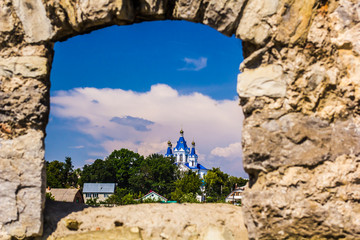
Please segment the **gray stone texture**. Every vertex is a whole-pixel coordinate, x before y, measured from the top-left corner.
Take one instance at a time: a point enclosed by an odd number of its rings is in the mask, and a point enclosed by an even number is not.
[[[245,59],[240,68],[241,72],[238,77],[238,91],[245,116],[243,135],[244,165],[251,178],[244,202],[244,217],[251,239],[360,239],[359,181],[360,131],[360,3],[355,0],[199,0],[24,0],[0,0],[0,196],[0,238],[37,236],[42,234],[42,214],[44,198],[44,139],[49,110],[49,76],[53,54],[52,48],[55,42],[111,25],[123,25],[158,19],[185,20],[205,24],[224,34],[242,39]]]

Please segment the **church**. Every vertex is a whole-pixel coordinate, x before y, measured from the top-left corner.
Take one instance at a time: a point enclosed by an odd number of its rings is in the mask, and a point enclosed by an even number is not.
[[[180,134],[180,138],[177,142],[176,147],[172,148],[172,144],[171,141],[168,141],[168,146],[167,151],[165,155],[165,157],[174,157],[177,165],[178,165],[181,171],[186,171],[190,170],[198,174],[201,179],[202,177],[202,180],[208,171],[209,170],[199,163],[198,162],[198,156],[196,153],[195,148],[195,144],[194,140],[192,143],[192,147],[191,149],[188,147],[184,137],[184,132],[181,128]]]

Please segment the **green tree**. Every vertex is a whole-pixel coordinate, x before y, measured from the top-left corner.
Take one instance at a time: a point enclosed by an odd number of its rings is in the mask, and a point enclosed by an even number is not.
[[[68,187],[77,187],[78,177],[74,170],[74,166],[73,166],[71,157],[65,157],[64,171],[65,179],[65,186]]]
[[[204,179],[207,198],[207,201],[210,202],[224,201],[224,200],[229,193],[235,188],[235,185],[239,186],[237,187],[244,186],[247,182],[247,180],[240,177],[229,176],[229,175],[221,171],[220,168],[214,168],[210,170],[209,170]]]
[[[130,186],[129,181],[130,177],[137,173],[140,166],[144,158],[139,154],[124,148],[119,150],[115,150],[107,157],[105,161],[107,166],[109,166],[114,172],[115,181],[120,188],[129,188]]]
[[[228,174],[224,173],[219,169],[221,168],[212,168],[212,169],[208,171],[204,178],[206,191],[207,201],[211,202],[222,201],[230,191],[229,187],[227,183],[229,176]]]
[[[46,161],[47,184],[47,186],[49,186],[53,188],[62,188],[77,187],[78,178],[73,168],[72,161],[70,157],[66,157],[64,162],[66,163],[55,160],[51,162]]]
[[[155,191],[164,196],[168,198],[170,194],[175,188],[175,182],[178,177],[178,168],[174,163],[174,159],[164,157],[163,155],[157,154],[152,154],[142,161],[138,168],[134,171],[130,177],[129,182],[130,186],[128,187],[134,192],[142,192],[146,193],[150,190]]]
[[[97,159],[93,164],[89,165],[85,165],[83,168],[80,184],[82,185],[87,182],[90,183],[116,183],[121,188],[129,188],[129,178],[136,172],[140,165],[143,160],[142,156],[127,149],[121,149],[119,150],[114,150],[105,160]]]
[[[179,202],[183,203],[187,202],[188,203],[199,203],[199,202],[196,197],[196,194],[192,193],[187,193],[183,194],[179,199]]]
[[[86,203],[87,205],[94,206],[100,206],[100,203],[99,203],[97,198],[91,198],[87,200]]]
[[[47,186],[49,186],[53,188],[63,188],[64,186],[63,179],[65,179],[64,173],[63,170],[64,163],[56,160],[55,160],[51,162],[46,161],[46,165],[47,181]]]
[[[89,165],[84,165],[80,180],[79,183],[81,187],[85,183],[116,183],[116,174],[114,166],[113,166],[107,162],[100,159],[97,159],[93,164]]]
[[[193,198],[195,197],[195,202],[196,200],[196,194],[200,194],[201,193],[200,188],[202,184],[202,181],[197,174],[192,171],[188,171],[184,173],[182,177],[175,182],[176,187],[175,191],[171,193],[171,198],[179,202],[194,202]]]
[[[249,180],[240,177],[230,176],[228,180],[229,187],[232,189],[236,188],[235,187],[236,184],[238,186],[236,187],[241,187],[246,185],[248,181]]]
[[[114,194],[108,197],[105,201],[105,203],[109,204],[124,205],[130,204],[134,204],[139,203],[134,199],[138,198],[138,195],[131,193],[130,193],[128,189],[118,188],[117,188]]]
[[[121,199],[122,205],[135,204],[139,203],[136,200],[135,202],[134,195],[135,194],[130,193],[127,194]]]

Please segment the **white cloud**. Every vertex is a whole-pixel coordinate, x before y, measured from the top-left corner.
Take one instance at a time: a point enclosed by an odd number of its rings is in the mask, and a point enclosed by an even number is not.
[[[72,129],[92,136],[98,147],[102,147],[106,152],[110,153],[115,149],[128,148],[141,154],[146,155],[157,152],[165,153],[167,146],[166,141],[171,140],[175,146],[179,136],[179,131],[182,126],[185,132],[185,137],[189,145],[195,139],[198,153],[201,153],[201,163],[207,167],[211,168],[211,153],[224,155],[226,151],[221,152],[219,146],[225,146],[240,142],[243,115],[237,99],[231,100],[215,100],[205,95],[196,92],[186,95],[180,95],[175,89],[163,84],[152,85],[150,92],[137,92],[118,89],[77,88],[69,91],[59,91],[51,98],[52,106],[52,114],[56,117],[61,118],[72,119]],[[228,168],[231,168],[230,164],[241,165],[241,161],[233,161],[233,159],[225,159],[222,161],[229,161]]]
[[[165,151],[167,146],[167,141],[159,142],[142,142],[140,143],[128,141],[111,140],[107,140],[102,143],[102,145],[108,152],[112,152],[114,149],[125,148],[129,149],[142,155],[147,156],[154,153],[160,153],[164,154]]]
[[[91,164],[95,162],[95,159],[88,159],[84,161],[86,164]]]
[[[238,142],[230,144],[226,147],[218,147],[214,148],[211,152],[212,155],[222,157],[228,158],[231,157],[241,157],[242,153],[242,147],[241,142]]]
[[[82,145],[78,145],[80,146],[71,146],[68,148],[77,149],[81,149],[85,147]]]
[[[207,58],[203,57],[201,57],[197,59],[189,58],[185,58],[183,59],[186,64],[185,67],[178,69],[180,71],[198,71],[205,68],[207,65]]]
[[[86,153],[88,154],[86,155],[96,157],[98,158],[102,158],[101,159],[109,153],[104,151],[101,152],[91,151]]]

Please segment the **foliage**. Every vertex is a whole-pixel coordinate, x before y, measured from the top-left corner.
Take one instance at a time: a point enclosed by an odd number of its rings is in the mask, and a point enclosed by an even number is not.
[[[54,188],[75,187],[79,184],[82,188],[84,183],[117,183],[116,192],[103,203],[121,205],[138,203],[133,199],[139,199],[146,193],[152,190],[169,199],[181,202],[197,202],[196,197],[197,194],[202,194],[200,187],[204,185],[208,202],[219,202],[224,201],[225,197],[233,190],[236,183],[239,187],[246,184],[247,180],[228,175],[217,168],[210,169],[202,181],[196,173],[189,171],[180,174],[177,166],[174,162],[174,159],[165,157],[159,154],[153,154],[145,158],[142,156],[127,149],[114,150],[105,160],[98,159],[92,164],[84,166],[82,172],[79,168],[74,171],[70,157],[66,157],[65,162],[56,161],[46,162],[47,178],[47,185]],[[86,204],[96,206],[100,205],[96,199],[89,199]],[[150,199],[143,202],[155,202]]]
[[[122,205],[134,204],[138,203],[138,202],[134,200],[134,195],[130,193],[129,193],[125,195],[121,200]]]
[[[230,176],[229,175],[228,181],[231,188],[235,187],[236,184],[238,186],[236,187],[241,187],[246,185],[248,181],[249,180],[240,177]]]
[[[134,192],[148,192],[150,189],[168,198],[170,194],[175,188],[175,182],[178,177],[178,172],[177,167],[174,163],[174,160],[165,157],[159,154],[153,154],[144,159],[139,165],[139,167],[132,175],[129,180],[130,189]]]
[[[238,187],[243,186],[247,183],[247,180],[240,177],[238,178],[233,176],[229,176],[229,175],[221,171],[220,168],[214,168],[210,170],[209,170],[204,179],[205,181],[206,197],[207,195],[206,201],[209,202],[223,202],[228,194],[235,188],[235,183]]]
[[[115,181],[112,181],[117,183],[119,187],[124,188],[128,188],[130,187],[129,182],[130,177],[134,175],[141,164],[144,158],[142,156],[127,149],[122,149],[120,150],[115,150],[106,158],[106,162],[111,166],[112,166],[115,176]]]
[[[151,198],[149,198],[139,201],[142,203],[160,203],[163,202],[159,199],[156,200]]]
[[[94,183],[98,182],[103,183],[114,183],[114,182],[116,178],[112,171],[111,166],[107,165],[106,162],[100,159],[97,159],[93,164],[89,165],[84,165],[80,180],[79,182],[82,187],[84,183]]]
[[[174,182],[178,178],[177,167],[172,159],[166,158],[159,154],[153,154],[144,159],[144,157],[127,149],[114,150],[105,160],[96,160],[93,164],[84,166],[80,182],[83,183],[87,182],[92,183],[98,182],[105,183],[117,183],[120,192],[123,192],[135,194],[141,192],[148,192],[149,190],[153,190],[164,196],[169,196],[170,194],[175,188]],[[122,197],[118,196],[112,201],[120,202]]]
[[[64,162],[62,162],[55,160],[51,162],[46,161],[47,184],[47,186],[49,186],[53,188],[62,188],[77,187],[78,177],[76,172],[74,172],[72,161],[70,157],[66,157]]]
[[[199,203],[199,202],[196,198],[196,194],[192,192],[188,192],[190,193],[186,193],[182,195],[179,199],[179,202],[182,203],[186,202],[191,203]]]
[[[129,193],[127,189],[119,188],[117,188],[114,194],[108,197],[105,201],[106,204],[124,205],[131,204],[135,204],[139,202],[135,201],[135,199],[140,195]],[[140,194],[141,196],[141,193]]]
[[[105,160],[97,159],[93,164],[89,165],[85,165],[83,168],[82,174],[80,182],[82,183],[94,183],[98,182],[103,183],[116,183],[121,188],[129,188],[129,184],[128,180],[136,171],[139,166],[143,160],[142,156],[127,149],[123,149],[119,150],[114,150]]]
[[[178,179],[175,183],[176,188],[174,192],[171,193],[171,199],[175,200],[179,202],[193,202],[192,198],[189,196],[195,196],[195,201],[196,199],[196,194],[200,194],[201,193],[200,188],[202,184],[202,181],[197,174],[192,171],[188,171],[186,172],[185,172],[182,178]]]
[[[52,192],[47,192],[46,195],[46,199],[49,200],[55,201],[55,197],[50,193]]]
[[[94,206],[100,206],[100,204],[97,200],[99,199],[96,198],[91,198],[87,200],[86,203],[87,205]]]

